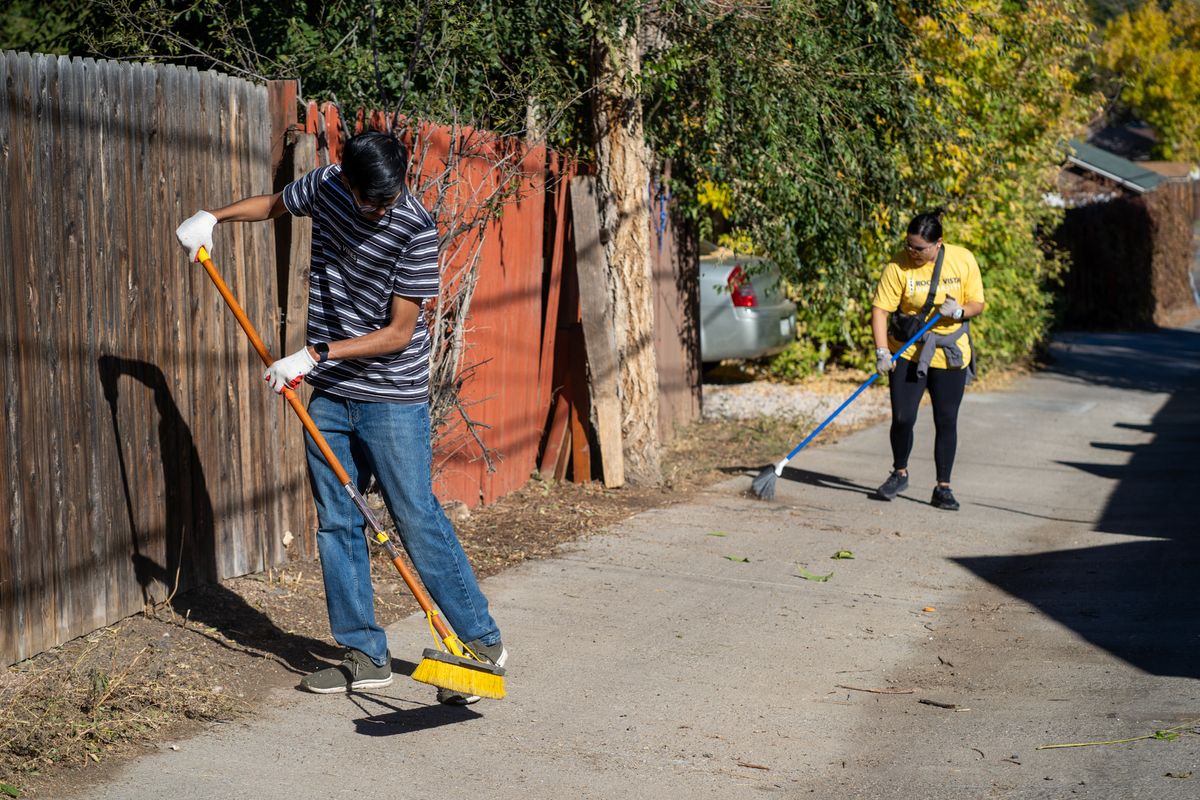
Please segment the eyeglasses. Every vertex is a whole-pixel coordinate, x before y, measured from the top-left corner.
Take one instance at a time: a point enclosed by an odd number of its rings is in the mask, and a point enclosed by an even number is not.
[[[360,212],[365,214],[385,212],[391,209],[398,201],[404,193],[403,189],[399,192],[389,201],[383,204],[371,202],[364,203],[359,197],[357,192],[342,175],[343,183],[350,193],[353,201]]]
[[[906,250],[912,253],[921,253],[936,247],[937,243],[932,243],[922,246],[918,246],[906,241],[904,246]]]

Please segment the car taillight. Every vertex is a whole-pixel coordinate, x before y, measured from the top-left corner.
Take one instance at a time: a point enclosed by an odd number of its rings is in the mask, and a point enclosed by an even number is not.
[[[743,270],[741,265],[736,265],[727,278],[727,284],[730,290],[732,303],[736,307],[757,307],[757,299],[753,284]]]

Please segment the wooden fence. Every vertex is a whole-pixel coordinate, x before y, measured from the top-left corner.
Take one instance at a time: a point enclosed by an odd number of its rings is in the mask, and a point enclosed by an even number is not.
[[[280,501],[307,492],[299,430],[272,394],[262,391],[261,368],[202,270],[188,264],[173,236],[174,227],[197,209],[221,204],[271,186],[271,129],[266,88],[222,75],[178,68],[4,53],[0,58],[0,183],[6,198],[0,220],[0,380],[4,412],[0,447],[0,662],[9,663],[133,613],[180,585],[184,587],[260,570],[286,559],[283,536],[310,537],[305,505]],[[270,226],[236,226],[216,254],[218,265],[271,346],[276,346],[279,311]]]
[[[4,405],[0,467],[0,660],[8,664],[138,611],[174,590],[254,572],[315,551],[314,519],[305,476],[302,431],[284,404],[262,387],[260,364],[202,270],[186,263],[172,232],[192,212],[272,189],[339,153],[337,109],[312,107],[298,120],[295,83],[256,84],[190,69],[3,53],[0,64],[0,180],[8,198],[0,214],[0,390]],[[557,476],[590,477],[591,444],[567,188],[573,166],[537,148],[520,153],[528,183],[484,231],[481,266],[469,321],[467,362],[480,364],[463,390],[473,418],[489,426],[481,434],[500,458],[494,471],[465,451],[440,452],[439,497],[474,504],[491,501],[524,484],[539,465]],[[306,222],[284,219],[273,225],[223,225],[217,235],[214,259],[270,349],[278,355],[301,346],[308,237]],[[694,263],[673,244],[665,189],[652,189],[663,432],[695,417],[699,409]],[[482,160],[460,166],[467,185],[496,179]],[[453,131],[429,128],[435,159],[447,156]],[[350,127],[372,124],[367,114]]]

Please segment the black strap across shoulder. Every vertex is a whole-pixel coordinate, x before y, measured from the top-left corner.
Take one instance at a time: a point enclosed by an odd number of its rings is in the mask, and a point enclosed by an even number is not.
[[[935,263],[935,268],[932,276],[928,294],[924,305],[920,313],[920,316],[923,322],[928,319],[929,314],[933,307],[941,272],[944,258],[945,245],[944,244],[939,248]]]

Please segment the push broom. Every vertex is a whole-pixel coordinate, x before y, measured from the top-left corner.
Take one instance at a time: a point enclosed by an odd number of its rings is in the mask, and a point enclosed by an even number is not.
[[[879,373],[875,372],[846,400],[784,458],[772,466],[765,467],[752,482],[751,490],[759,499],[768,500],[774,499],[777,480],[789,462],[868,387],[878,379]],[[935,313],[914,336],[892,355],[891,363],[895,362],[899,356],[915,343],[931,328],[938,322],[941,316]]]
[[[422,660],[411,675],[414,680],[466,695],[501,699],[505,696],[504,669],[484,661],[466,647],[444,621],[425,590],[402,559],[400,551],[384,531],[293,390],[285,386],[282,393],[317,446],[367,523],[371,538],[384,549],[426,616],[435,635],[447,650],[425,649]],[[205,248],[200,247],[197,257],[264,363],[269,366],[274,360],[242,308],[220,275]]]

